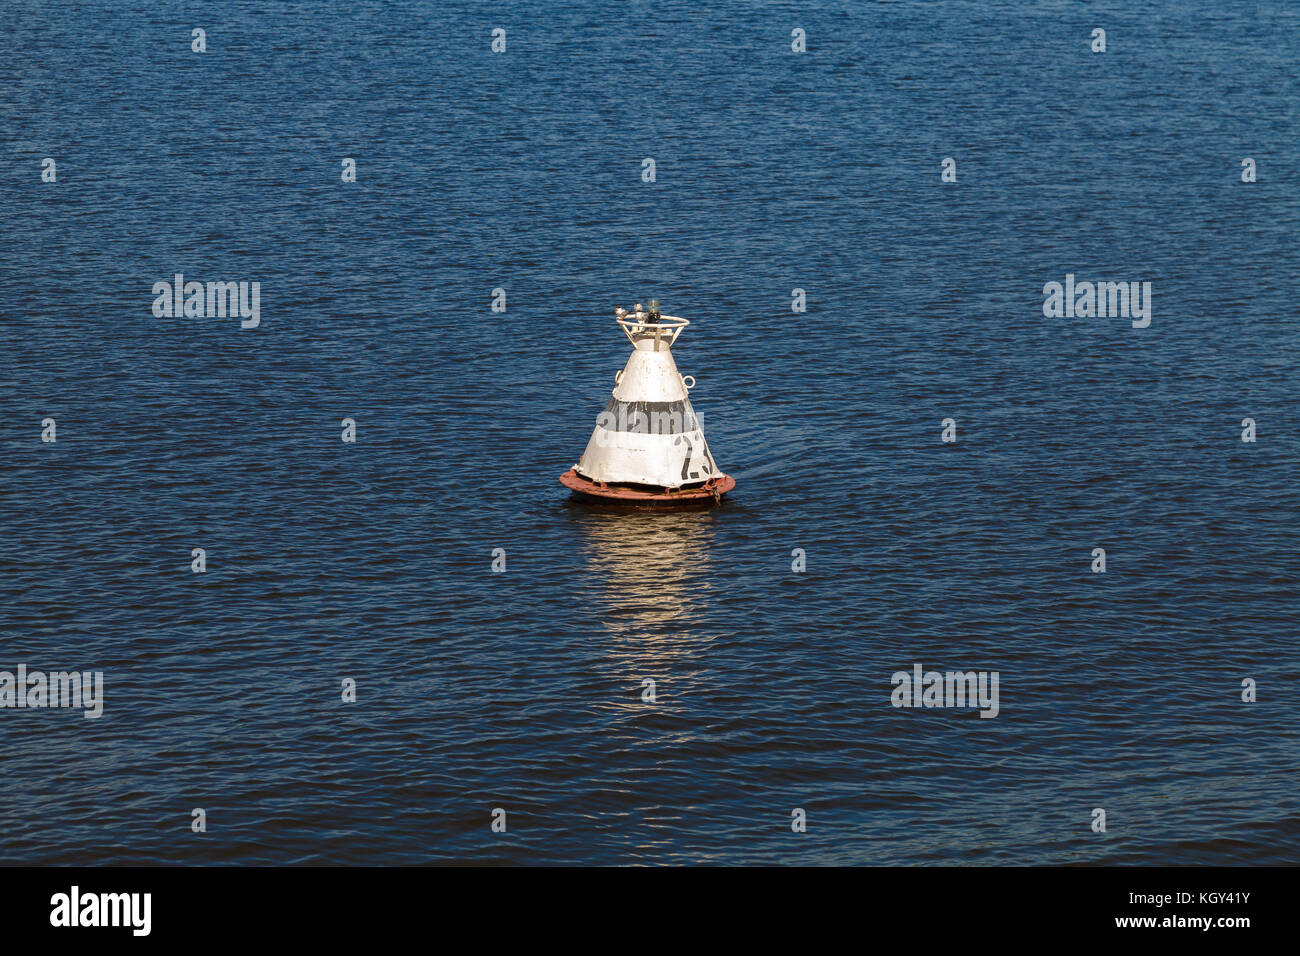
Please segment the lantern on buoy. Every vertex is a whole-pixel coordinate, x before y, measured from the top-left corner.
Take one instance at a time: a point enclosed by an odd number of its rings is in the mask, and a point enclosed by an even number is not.
[[[631,313],[621,307],[615,310],[616,320],[634,348],[624,370],[616,375],[613,392],[578,463],[558,479],[579,498],[611,504],[638,505],[713,505],[736,486],[735,480],[717,469],[687,394],[696,381],[679,373],[670,350],[689,320],[660,313],[657,301],[652,300],[647,311],[638,302]]]

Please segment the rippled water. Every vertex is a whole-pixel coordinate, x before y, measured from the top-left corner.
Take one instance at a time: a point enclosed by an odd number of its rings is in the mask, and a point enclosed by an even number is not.
[[[0,668],[103,670],[107,697],[99,721],[64,710],[0,710],[0,862],[1054,863],[1297,862],[1297,358],[1297,98],[1295,5],[996,3],[731,5],[708,11],[693,3],[286,6],[2,7],[3,141]],[[740,485],[721,510],[675,515],[602,513],[571,502],[555,479],[578,458],[628,352],[610,310],[653,296],[693,322],[674,351],[718,462]],[[244,331],[235,319],[154,319],[152,285],[179,272],[198,280],[260,281],[262,326]],[[890,675],[913,667],[1000,672],[1000,712],[892,708]],[[1065,277],[1152,282],[1152,321],[1044,318],[1042,287]],[[357,159],[358,182],[340,182],[341,158]],[[807,30],[808,53],[790,53],[792,28]],[[507,53],[489,51],[494,26],[507,28]],[[1107,573],[1090,573],[1092,548],[1107,549]],[[58,182],[40,183],[43,157],[56,158]],[[206,29],[207,53],[190,52],[191,28]],[[340,442],[341,418],[356,419],[357,443]],[[957,159],[958,183],[939,182],[946,156]],[[508,313],[490,311],[493,288],[507,289]],[[207,573],[189,571],[194,547],[207,549]],[[1258,702],[1240,701],[1242,678],[1258,681]],[[1258,183],[1240,181],[1242,158],[1257,161]],[[1107,53],[1088,50],[1096,26],[1107,29]],[[40,442],[44,417],[57,419],[57,443]],[[807,291],[807,314],[790,312],[792,289]],[[357,680],[357,703],[340,702],[342,679]],[[807,810],[807,833],[790,832],[794,807]],[[1240,441],[1242,418],[1257,421],[1257,443]],[[206,809],[208,832],[190,832],[194,807]]]

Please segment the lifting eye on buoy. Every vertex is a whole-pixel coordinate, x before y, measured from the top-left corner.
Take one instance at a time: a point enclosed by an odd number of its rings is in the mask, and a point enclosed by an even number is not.
[[[682,385],[689,391],[695,387],[696,381],[694,377],[689,375],[682,376]]]

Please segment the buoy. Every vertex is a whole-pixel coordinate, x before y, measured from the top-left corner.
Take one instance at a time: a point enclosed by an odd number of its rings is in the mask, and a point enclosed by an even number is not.
[[[580,460],[558,480],[579,499],[607,504],[639,506],[707,507],[720,503],[723,495],[735,488],[735,480],[717,469],[689,399],[689,390],[695,386],[694,377],[680,375],[670,351],[689,320],[660,313],[657,301],[651,300],[647,311],[638,302],[631,313],[621,307],[615,310],[616,320],[634,348],[625,368],[615,376],[615,387]]]

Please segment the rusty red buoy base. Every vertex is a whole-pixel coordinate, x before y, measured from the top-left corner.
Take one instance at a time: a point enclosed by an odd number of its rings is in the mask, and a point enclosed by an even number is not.
[[[560,483],[571,490],[579,500],[612,505],[651,507],[709,507],[720,503],[723,495],[735,488],[737,482],[728,475],[720,474],[700,485],[676,488],[668,488],[644,485],[618,484],[590,481],[571,468],[559,478]]]

